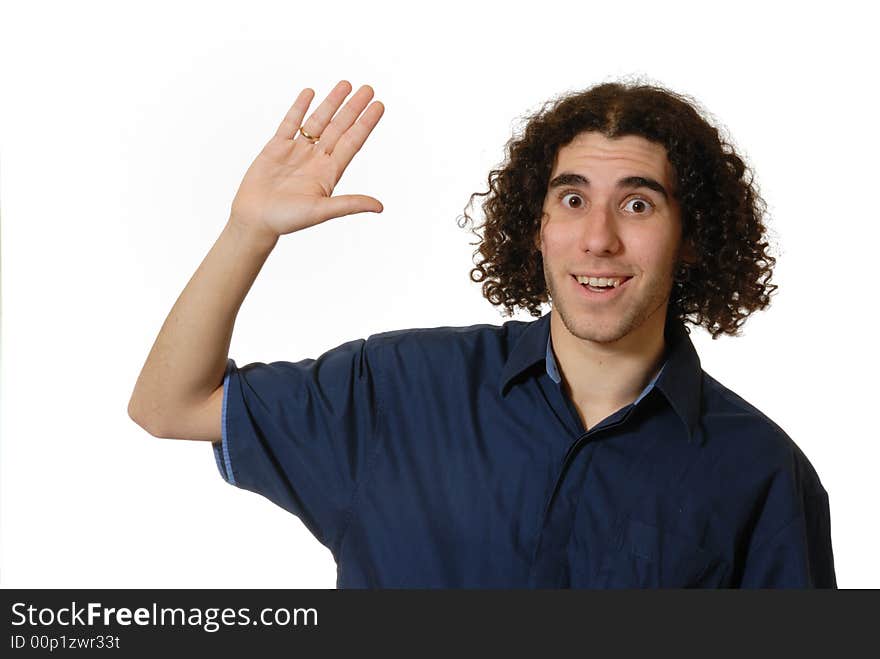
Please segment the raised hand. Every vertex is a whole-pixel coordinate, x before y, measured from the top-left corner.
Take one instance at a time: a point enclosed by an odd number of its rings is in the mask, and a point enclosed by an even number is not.
[[[306,88],[300,93],[273,136],[248,169],[232,203],[230,222],[273,238],[300,230],[332,218],[363,212],[382,212],[383,206],[377,199],[363,195],[331,196],[335,187],[349,163],[363,145],[384,112],[384,105],[378,100],[366,108],[374,92],[370,85],[362,85],[341,110],[337,111],[352,89],[348,80],[339,82],[303,125],[302,121],[314,96],[313,90]],[[317,141],[308,139],[299,132],[300,125],[308,135],[316,137]]]

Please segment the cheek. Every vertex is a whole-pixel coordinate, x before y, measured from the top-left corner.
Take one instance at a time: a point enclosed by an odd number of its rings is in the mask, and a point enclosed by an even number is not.
[[[647,268],[654,272],[657,278],[664,278],[671,277],[674,273],[677,262],[677,245],[665,245],[663,250],[657,250],[651,253],[645,254],[644,259]]]
[[[575,243],[576,237],[574,233],[558,223],[547,222],[542,228],[540,238],[543,253],[558,253],[566,249]]]

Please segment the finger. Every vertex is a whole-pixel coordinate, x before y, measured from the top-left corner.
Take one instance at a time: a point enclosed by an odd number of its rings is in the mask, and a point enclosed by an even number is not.
[[[317,221],[320,222],[333,218],[364,212],[370,212],[381,213],[384,209],[383,205],[377,199],[363,195],[342,195],[322,199],[315,210]]]
[[[293,104],[286,114],[274,136],[286,139],[292,139],[302,124],[302,120],[314,96],[314,91],[309,88],[302,90]]]
[[[374,93],[373,89],[368,85],[363,85],[358,91],[333,118],[321,135],[320,144],[325,153],[331,153],[341,134],[348,130],[367,106]]]
[[[351,91],[352,87],[350,83],[346,80],[341,80],[334,88],[323,101],[302,126],[305,131],[316,138],[320,138],[321,134],[332,118],[342,103]],[[298,140],[313,143],[300,133],[294,137]],[[294,130],[299,131],[299,125]]]
[[[366,109],[357,122],[340,136],[331,155],[338,165],[339,177],[355,155],[361,148],[383,114],[385,107],[380,101],[375,101]]]

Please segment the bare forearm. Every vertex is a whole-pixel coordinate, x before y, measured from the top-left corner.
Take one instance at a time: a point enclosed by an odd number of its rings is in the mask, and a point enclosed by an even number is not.
[[[129,405],[129,416],[144,427],[158,428],[181,412],[203,403],[222,383],[235,320],[239,309],[263,265],[277,242],[277,238],[259,234],[229,221],[219,237],[182,292],[166,319],[138,378]]]

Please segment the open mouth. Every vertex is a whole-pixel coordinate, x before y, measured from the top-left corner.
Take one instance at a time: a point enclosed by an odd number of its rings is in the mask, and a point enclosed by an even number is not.
[[[632,276],[626,276],[621,278],[605,279],[599,279],[596,284],[584,283],[580,282],[575,275],[572,275],[572,279],[578,287],[592,298],[605,297],[615,297],[628,283]]]

